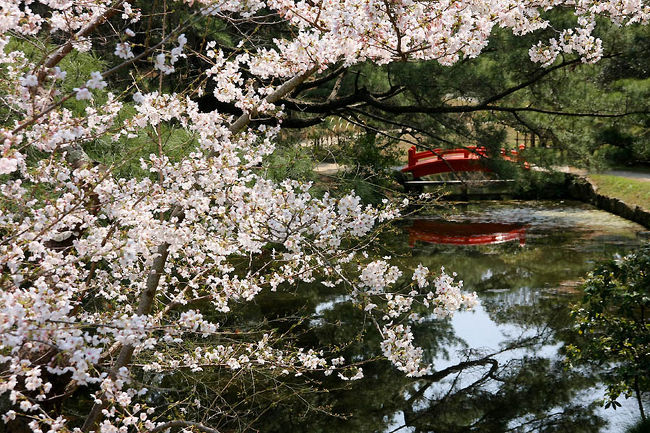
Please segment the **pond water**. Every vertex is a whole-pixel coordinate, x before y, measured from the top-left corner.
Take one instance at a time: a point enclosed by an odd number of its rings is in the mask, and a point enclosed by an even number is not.
[[[562,347],[571,342],[569,307],[578,298],[580,281],[597,261],[619,257],[639,246],[643,242],[637,235],[643,227],[579,202],[478,202],[433,210],[405,221],[386,234],[377,252],[381,256],[389,255],[404,267],[422,264],[433,270],[444,266],[448,272],[456,272],[467,290],[477,292],[481,301],[474,311],[458,313],[452,320],[428,320],[414,327],[414,333],[437,373],[425,379],[408,379],[387,363],[378,361],[364,365],[365,379],[342,386],[337,380],[326,380],[323,385],[327,392],[308,398],[300,408],[269,410],[259,427],[261,431],[350,432],[560,432],[621,432],[639,416],[635,401],[628,400],[616,411],[602,409],[597,402],[604,394],[596,376],[586,369],[567,369],[562,360]],[[350,359],[378,355],[378,337],[368,330],[361,343],[352,327],[364,316],[348,304],[344,295],[320,290],[303,300],[303,307],[310,313],[309,334],[321,342],[347,342],[341,351]],[[292,308],[297,304],[295,300],[273,305],[275,309]],[[336,413],[339,417],[320,415],[320,411]]]

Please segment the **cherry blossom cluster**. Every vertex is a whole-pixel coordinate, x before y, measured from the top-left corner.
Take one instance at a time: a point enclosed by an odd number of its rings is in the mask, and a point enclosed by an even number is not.
[[[125,87],[112,89],[110,74],[120,68],[131,68],[136,58],[156,74],[171,75],[191,52],[182,27],[136,57],[131,42],[143,13],[127,1],[0,0],[0,84],[4,124],[0,126],[0,394],[13,405],[2,417],[4,423],[27,417],[32,431],[71,432],[69,417],[46,408],[48,399],[82,390],[95,405],[82,431],[148,431],[166,424],[146,402],[148,389],[137,380],[138,374],[188,369],[267,370],[293,376],[315,371],[349,380],[364,377],[358,366],[325,351],[280,346],[270,333],[255,341],[226,339],[219,320],[239,304],[253,300],[259,293],[319,280],[348,289],[351,298],[374,319],[382,336],[381,351],[398,369],[413,377],[427,374],[423,349],[416,346],[410,323],[430,314],[441,319],[475,304],[476,296],[461,292],[462,285],[443,271],[437,276],[419,266],[406,283],[404,273],[386,258],[363,264],[365,239],[382,224],[399,216],[404,203],[367,206],[354,193],[341,197],[313,194],[311,184],[288,180],[275,184],[259,167],[273,150],[282,119],[281,98],[333,64],[434,60],[446,65],[482,52],[495,25],[523,34],[550,27],[543,12],[555,8],[572,9],[578,17],[578,27],[559,31],[557,37],[530,48],[531,59],[549,66],[560,52],[575,53],[588,62],[599,59],[602,43],[592,35],[598,15],[621,25],[646,24],[650,13],[643,1],[493,0],[392,1],[376,0],[200,0],[176,2],[198,19],[240,23],[272,12],[293,37],[271,41],[262,48],[243,40],[233,53],[209,41],[201,58],[212,63],[201,77],[211,80],[217,100],[232,103],[244,113],[239,117],[217,111],[203,113],[187,93],[143,90],[144,74]],[[122,142],[159,134],[162,126],[184,133],[191,148],[179,158],[161,151],[139,161],[145,176],[118,176],[120,160],[111,165],[93,163],[83,149],[89,142]],[[72,52],[86,53],[96,47],[94,32],[109,21],[118,34],[104,69],[75,79],[60,61]],[[279,119],[275,127],[249,122],[262,117]]]
[[[334,275],[343,271],[331,263],[348,256],[342,244],[355,245],[355,240],[369,233],[378,222],[389,220],[400,213],[391,203],[380,209],[363,205],[358,197],[351,195],[336,199],[328,195],[318,198],[310,194],[310,185],[289,180],[277,185],[254,172],[253,168],[272,148],[270,141],[276,131],[264,128],[235,136],[222,127],[207,127],[216,117],[198,112],[193,102],[170,95],[143,95],[134,118],[114,130],[116,136],[133,133],[139,128],[173,120],[184,123],[188,131],[196,132],[197,150],[176,163],[155,154],[141,166],[160,176],[157,180],[115,178],[102,167],[83,166],[75,169],[67,163],[66,150],[21,170],[25,178],[8,181],[2,185],[3,200],[12,201],[16,211],[2,209],[2,231],[12,234],[0,247],[3,270],[3,311],[1,324],[3,361],[13,367],[6,370],[6,391],[25,414],[39,409],[39,398],[56,391],[44,376],[70,374],[75,386],[100,385],[96,400],[121,406],[128,379],[115,380],[103,367],[115,354],[116,347],[132,347],[134,356],[148,358],[158,347],[181,342],[184,333],[218,337],[219,323],[209,322],[198,310],[175,311],[200,299],[212,304],[217,311],[228,313],[233,303],[252,300],[263,288],[275,290],[280,284],[314,280],[319,273]],[[316,369],[331,373],[335,367],[315,352],[286,353],[258,346],[219,346],[183,354],[178,360],[169,354],[149,364],[145,369],[170,369],[183,365],[192,369],[222,366],[230,368],[270,368],[295,374]],[[150,315],[138,314],[133,300],[142,297],[160,245],[167,245],[167,265],[157,288],[159,301],[167,306]],[[43,201],[29,199],[28,184],[46,186],[54,196]],[[239,269],[237,257],[246,258],[259,254],[259,268]],[[89,297],[110,308],[85,310]],[[58,426],[59,417],[43,417],[41,423]],[[115,413],[108,408],[101,428],[106,428]],[[358,371],[343,375],[346,379],[362,377]],[[131,417],[118,418],[129,425]]]
[[[431,367],[423,362],[424,350],[414,345],[414,339],[409,322],[422,322],[428,315],[438,319],[452,316],[454,312],[464,309],[471,309],[475,307],[478,299],[476,293],[462,293],[462,281],[454,282],[455,274],[449,276],[442,267],[439,275],[435,276],[425,267],[420,264],[414,271],[410,282],[404,289],[397,291],[392,287],[399,284],[402,273],[397,267],[389,265],[386,260],[376,260],[362,267],[358,287],[354,294],[355,299],[374,320],[382,337],[381,349],[384,355],[399,369],[411,377],[422,376],[431,373]]]

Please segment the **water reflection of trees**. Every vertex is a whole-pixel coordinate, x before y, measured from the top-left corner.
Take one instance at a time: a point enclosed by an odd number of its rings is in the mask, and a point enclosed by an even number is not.
[[[439,432],[443,433],[470,432],[490,432],[499,433],[511,431],[522,432],[597,432],[603,422],[595,415],[593,406],[586,406],[575,402],[578,390],[591,384],[590,379],[566,371],[561,363],[538,357],[526,357],[501,364],[491,356],[477,360],[463,362],[454,369],[436,375],[424,380],[417,392],[404,401],[404,425],[416,432]],[[477,378],[464,385],[463,375]]]
[[[534,298],[534,305],[499,304],[489,305],[490,310],[507,322],[521,324],[522,334],[489,353],[464,346],[447,321],[428,321],[413,328],[418,338],[427,349],[429,359],[458,358],[458,353],[446,353],[452,350],[460,350],[461,356],[458,361],[423,378],[409,380],[385,362],[375,361],[364,366],[366,377],[361,381],[341,386],[341,381],[328,379],[319,383],[323,393],[301,395],[266,410],[265,415],[255,423],[254,427],[267,432],[378,432],[383,431],[446,432],[597,432],[604,422],[595,415],[595,405],[584,402],[579,396],[596,382],[594,378],[566,370],[553,351],[543,350],[558,342],[557,338],[566,324],[566,314],[540,298]],[[363,314],[347,303],[338,303],[321,312],[318,324],[303,337],[315,338],[321,343],[335,344],[342,341],[349,342],[343,352],[351,359],[361,353],[370,356],[377,355],[372,326],[365,330],[364,343],[354,343],[352,327],[357,326]]]
[[[446,364],[425,378],[408,379],[384,361],[376,360],[364,365],[365,379],[355,382],[343,382],[335,377],[317,374],[307,379],[273,374],[252,376],[243,370],[234,376],[217,371],[206,372],[202,375],[185,375],[180,371],[161,382],[170,403],[174,395],[195,395],[201,406],[191,401],[169,406],[169,410],[193,410],[203,414],[221,431],[306,432],[500,432],[598,432],[604,421],[596,415],[593,396],[584,397],[584,393],[597,382],[594,378],[579,372],[565,370],[556,351],[573,337],[565,332],[570,323],[567,308],[573,298],[572,292],[557,290],[563,282],[577,280],[585,273],[594,259],[611,254],[617,248],[603,247],[598,249],[567,247],[580,237],[574,233],[554,233],[541,243],[533,232],[526,247],[522,248],[516,243],[470,247],[443,247],[418,243],[415,248],[408,248],[403,233],[398,227],[393,238],[387,236],[378,248],[378,256],[390,255],[407,266],[422,263],[432,269],[443,266],[460,274],[467,289],[479,292],[483,309],[496,325],[505,325],[516,334],[500,346],[479,351],[464,344],[448,321],[430,320],[413,327],[417,340],[426,350],[427,360],[446,360]],[[314,285],[282,289],[271,298],[261,295],[255,301],[230,314],[226,326],[246,332],[271,330],[284,334],[302,348],[330,346],[333,354],[352,360],[379,356],[379,336],[362,311],[342,299],[343,293]]]
[[[586,270],[590,261],[599,254],[592,250],[578,251],[568,255],[561,242],[568,239],[566,233],[548,245],[534,244],[523,249],[514,244],[465,248],[445,247],[440,249],[432,245],[419,245],[409,251],[388,245],[394,255],[403,261],[422,262],[433,270],[441,264],[461,274],[469,290],[479,290],[483,307],[494,323],[511,325],[521,333],[490,354],[466,348],[447,321],[432,321],[413,328],[417,338],[428,350],[428,359],[455,358],[454,350],[462,350],[463,356],[457,363],[417,380],[405,378],[386,363],[378,361],[363,367],[367,377],[340,390],[340,383],[327,381],[322,384],[329,391],[307,400],[340,415],[336,418],[312,413],[303,419],[306,403],[298,404],[304,412],[284,408],[270,411],[260,431],[333,432],[345,431],[356,432],[398,431],[425,432],[597,432],[604,423],[596,414],[592,396],[584,397],[584,393],[596,383],[593,377],[565,369],[555,349],[568,339],[565,330],[570,324],[567,308],[573,298],[571,292],[561,293],[555,288],[563,281],[579,278]],[[346,328],[363,319],[363,314],[346,304],[337,304],[319,315],[320,324],[312,334],[321,341],[335,342],[343,336],[351,338]],[[350,344],[345,353],[353,358],[357,352],[376,356],[375,338],[369,328],[365,346]]]
[[[535,354],[543,347],[554,342],[555,332],[547,327],[537,327],[535,332],[508,342],[498,352],[484,353],[468,348],[462,349],[463,358],[455,364],[416,380],[405,377],[386,362],[377,361],[364,365],[365,378],[360,382],[343,383],[338,379],[315,375],[308,387],[303,380],[295,380],[291,377],[253,377],[242,371],[234,377],[208,371],[201,376],[178,373],[160,386],[167,389],[168,402],[175,391],[180,395],[194,394],[201,402],[200,411],[214,417],[212,424],[220,427],[221,431],[308,432],[387,432],[404,425],[417,432],[561,432],[597,432],[602,421],[595,416],[594,406],[581,404],[577,396],[593,384],[593,379],[564,369],[560,362]],[[356,336],[361,313],[346,303],[341,303],[320,313],[318,326],[308,325],[305,321],[298,323],[287,317],[304,345],[311,340],[337,345],[345,343],[341,353],[351,360],[360,352],[370,357],[377,354],[371,327],[365,330],[364,344]],[[440,359],[450,347],[459,347],[459,340],[447,321],[431,321],[414,328],[418,338],[427,346],[429,357]],[[395,414],[402,414],[403,421],[395,423]],[[190,410],[197,410],[192,401],[186,402]],[[229,418],[228,413],[239,413],[239,418]],[[266,308],[260,303],[261,314]],[[183,406],[175,403],[176,411]],[[290,310],[276,305],[279,310]]]
[[[313,412],[306,414],[305,403],[270,411],[258,427],[261,431],[326,432],[439,432],[443,433],[478,432],[598,432],[604,421],[595,415],[595,405],[581,402],[579,395],[594,384],[594,379],[565,369],[562,362],[534,355],[534,351],[545,343],[550,334],[542,333],[511,342],[496,353],[482,354],[469,350],[464,352],[466,357],[456,364],[439,370],[424,378],[408,379],[399,374],[386,363],[378,362],[366,366],[366,379],[343,389],[330,389],[328,393],[306,397],[313,406],[320,405],[341,416],[336,418]]]

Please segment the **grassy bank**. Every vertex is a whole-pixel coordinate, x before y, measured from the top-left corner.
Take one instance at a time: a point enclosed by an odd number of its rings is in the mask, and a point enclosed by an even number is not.
[[[589,175],[589,180],[598,187],[598,193],[611,197],[617,198],[632,206],[638,206],[646,210],[650,211],[650,182],[641,180],[627,178],[616,176],[599,174]]]

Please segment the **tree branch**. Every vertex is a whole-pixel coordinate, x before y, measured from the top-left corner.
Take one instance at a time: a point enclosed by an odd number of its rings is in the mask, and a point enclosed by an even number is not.
[[[347,68],[342,65],[335,69],[329,73],[319,78],[301,83],[293,92],[297,94],[309,89],[315,88],[335,78],[343,73]]]
[[[277,102],[292,91],[318,70],[318,66],[315,66],[303,73],[298,75],[287,81],[279,87],[272,93],[265,98],[266,102],[273,103]],[[258,111],[254,110],[249,113],[242,114],[228,129],[234,134],[242,131],[251,121],[251,116],[256,116]]]
[[[136,315],[146,315],[151,312],[157,289],[168,257],[170,244],[166,242],[158,247],[157,256],[153,263],[147,279],[145,288],[141,294]],[[274,103],[290,92],[318,69],[317,65],[311,69],[290,79],[265,98],[267,102]],[[94,404],[82,427],[82,431],[88,433],[96,424],[102,415],[102,411],[109,401],[102,394],[100,403]],[[135,347],[131,345],[123,345],[109,375],[114,378],[119,370],[130,363]],[[252,112],[243,114],[229,126],[229,130],[234,134],[241,132],[250,123]],[[176,205],[171,214],[171,218],[182,219],[182,209]]]
[[[73,42],[83,38],[90,34],[99,26],[119,12],[119,8],[125,0],[117,0],[109,9],[102,14],[96,17],[83,27],[71,38],[48,58],[43,64],[44,68],[38,75],[39,82],[44,79],[48,68],[52,68],[55,66],[73,50]]]
[[[487,98],[475,105],[452,105],[430,106],[422,104],[401,105],[388,103],[386,100],[402,92],[405,88],[398,86],[391,86],[388,92],[373,94],[363,87],[355,88],[354,92],[348,95],[336,98],[331,95],[324,101],[307,101],[295,98],[285,98],[283,101],[287,109],[316,114],[334,114],[338,110],[353,107],[359,108],[363,106],[371,107],[392,114],[444,114],[467,113],[483,111],[497,111],[513,113],[518,112],[532,112],[549,115],[576,117],[618,118],[636,114],[646,114],[650,112],[645,110],[617,113],[589,112],[569,112],[528,106],[528,107],[503,106],[493,104],[516,92],[534,84],[546,76],[560,69],[581,63],[581,59],[573,59],[542,70],[531,78]],[[340,72],[340,68],[323,78],[324,82],[332,79]],[[618,54],[611,54],[604,57],[609,58],[618,56]]]

